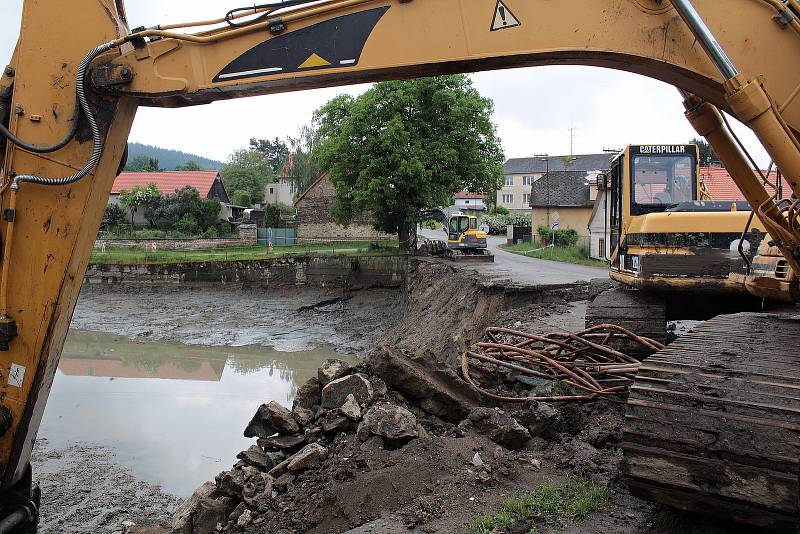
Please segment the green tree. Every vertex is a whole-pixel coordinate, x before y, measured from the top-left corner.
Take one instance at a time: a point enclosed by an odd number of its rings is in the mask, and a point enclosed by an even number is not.
[[[158,217],[157,211],[161,200],[161,193],[154,182],[150,182],[144,187],[140,186],[136,186],[130,191],[124,190],[120,191],[119,202],[122,208],[130,211],[131,215],[131,226],[135,228],[135,215],[139,208],[144,208],[144,216],[152,226],[156,226],[155,222]]]
[[[358,98],[338,97],[315,112],[314,118],[318,126],[314,160],[320,169],[328,169],[336,192],[332,212],[338,222],[346,224],[365,210],[371,210],[374,228],[383,231],[397,233],[402,246],[410,245],[409,236],[419,210],[449,204],[455,191],[463,189],[473,191],[491,191],[498,188],[502,175],[503,156],[491,117],[493,106],[491,100],[481,97],[466,75],[454,75],[378,83]]]
[[[248,207],[252,205],[252,202],[249,190],[240,189],[236,189],[231,196],[231,200],[232,204],[240,206],[246,206]]]
[[[293,191],[303,191],[315,180],[319,177],[320,171],[312,156],[314,149],[320,138],[316,125],[312,123],[311,125],[305,125],[300,128],[296,137],[287,137],[290,150],[290,156],[289,160],[291,164],[288,170],[289,177],[293,184]]]
[[[138,156],[134,158],[126,164],[125,169],[126,171],[139,172],[158,172],[163,170],[160,166],[158,159],[142,155],[144,156]]]
[[[185,231],[193,225],[196,231],[203,231],[217,224],[221,205],[216,199],[202,199],[197,189],[191,186],[186,186],[164,197],[158,210],[158,216],[168,227],[175,228],[184,233],[192,233]],[[180,224],[181,228],[177,228],[180,220],[185,220]]]
[[[712,164],[719,163],[720,159],[714,150],[708,142],[701,138],[693,138],[689,143],[698,145],[700,156],[700,166],[711,166]]]
[[[189,160],[183,165],[179,165],[175,167],[175,171],[198,171],[203,170],[197,162],[193,160]]]
[[[103,227],[107,229],[113,228],[121,224],[124,220],[124,211],[118,204],[109,204],[105,207],[102,223]]]
[[[274,140],[250,138],[250,149],[263,155],[268,161],[273,173],[277,174],[281,167],[287,160],[289,153],[289,148],[285,142],[277,137]]]
[[[267,158],[262,154],[254,150],[240,149],[231,154],[227,163],[221,171],[221,176],[227,190],[231,191],[244,190],[248,191],[252,202],[260,202],[264,199],[266,184],[274,180],[274,174]]]

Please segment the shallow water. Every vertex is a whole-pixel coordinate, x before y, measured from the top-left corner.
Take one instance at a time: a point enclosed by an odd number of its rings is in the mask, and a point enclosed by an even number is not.
[[[260,403],[275,400],[288,407],[298,386],[316,374],[317,367],[325,358],[340,357],[330,346],[295,352],[283,352],[260,346],[228,347],[197,346],[166,342],[136,341],[108,334],[73,330],[68,335],[39,433],[52,447],[63,447],[80,441],[112,448],[119,463],[130,468],[137,477],[162,486],[163,490],[186,497],[198,486],[235,462],[235,455],[255,441],[242,436],[242,431]]]

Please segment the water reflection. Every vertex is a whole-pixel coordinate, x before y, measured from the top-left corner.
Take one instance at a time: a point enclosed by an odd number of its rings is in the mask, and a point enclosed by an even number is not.
[[[242,430],[259,404],[276,400],[289,407],[298,386],[315,374],[321,360],[338,356],[328,347],[299,352],[280,352],[264,347],[208,347],[159,342],[141,342],[106,334],[72,330],[67,339],[39,434],[56,447],[76,442],[95,443],[113,448],[119,462],[129,466],[140,478],[162,485],[165,490],[185,496],[200,484],[231,464],[236,453],[252,442],[242,436]]]

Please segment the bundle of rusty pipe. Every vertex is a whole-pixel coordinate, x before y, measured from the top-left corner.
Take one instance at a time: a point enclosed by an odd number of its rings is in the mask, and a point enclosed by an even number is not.
[[[506,328],[492,327],[486,329],[484,339],[462,355],[462,372],[465,379],[481,394],[492,399],[505,402],[548,401],[582,401],[625,392],[632,384],[639,367],[638,360],[612,347],[612,342],[623,341],[633,343],[646,351],[654,352],[663,348],[662,344],[649,338],[639,336],[620,326],[611,324],[601,324],[577,333],[555,332],[544,334],[534,334]],[[470,374],[470,363],[472,359],[506,368],[527,375],[563,383],[576,391],[570,394],[547,396],[510,397],[490,392],[480,386]]]

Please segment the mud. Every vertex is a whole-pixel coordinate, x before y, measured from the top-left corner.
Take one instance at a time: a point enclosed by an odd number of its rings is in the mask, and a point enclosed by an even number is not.
[[[31,458],[35,482],[39,484],[43,496],[40,511],[39,533],[44,534],[122,533],[122,522],[133,519],[140,526],[165,524],[180,499],[164,492],[157,487],[139,480],[117,463],[111,450],[87,444],[77,444],[61,449],[51,447],[46,439],[38,438]]]
[[[400,310],[401,290],[373,289],[352,292],[320,289],[244,289],[236,286],[164,288],[132,285],[107,287],[97,286],[84,286],[70,326],[76,329],[106,332],[133,338],[172,341],[190,344],[224,346],[263,345],[286,351],[309,350],[320,344],[329,344],[346,353],[354,353],[371,348]]]

